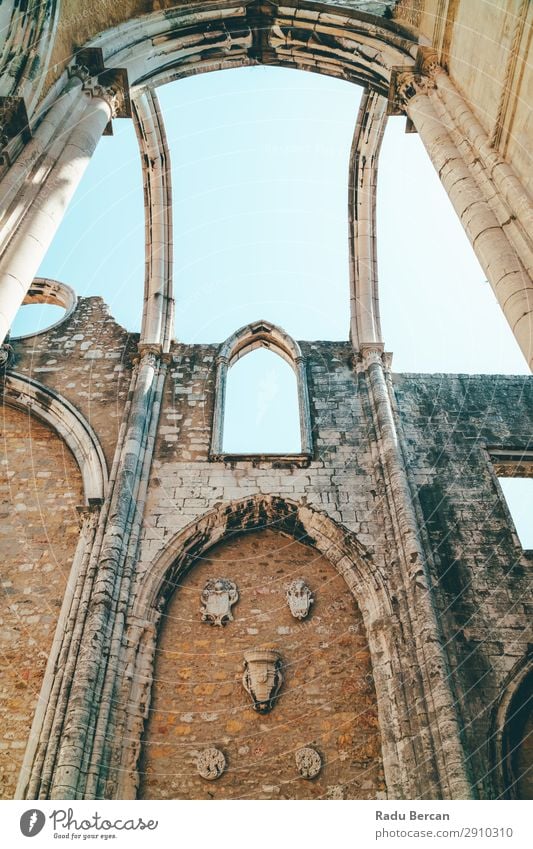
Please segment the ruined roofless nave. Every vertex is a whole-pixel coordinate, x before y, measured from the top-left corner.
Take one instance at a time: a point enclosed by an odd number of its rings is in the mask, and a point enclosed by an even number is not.
[[[405,115],[407,131],[418,133],[526,361],[533,362],[531,111],[533,76],[530,53],[533,7],[527,0],[239,1],[95,0],[88,9],[76,0],[3,0],[0,30],[0,301],[2,433],[0,780],[2,798],[36,799],[225,798],[310,799],[399,799],[532,798],[531,552],[522,550],[498,478],[533,476],[533,408],[529,376],[396,374],[381,331],[375,225],[375,195],[380,147],[388,115]],[[219,344],[186,344],[174,339],[171,170],[158,86],[190,75],[260,63],[339,77],[363,88],[347,179],[350,264],[349,341],[301,341],[260,316]],[[118,324],[98,297],[81,298],[64,282],[35,277],[100,138],[119,118],[134,122],[142,165],[146,228],[146,270],[141,332],[132,334]],[[223,427],[228,373],[240,358],[262,346],[281,356],[296,375],[301,450],[286,454],[229,454],[224,450]],[[64,307],[63,319],[40,334],[16,338],[8,334],[20,305],[45,302]]]

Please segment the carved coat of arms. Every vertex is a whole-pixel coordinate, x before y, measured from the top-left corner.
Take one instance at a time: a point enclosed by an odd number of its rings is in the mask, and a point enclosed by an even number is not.
[[[286,596],[288,605],[293,616],[294,617],[301,620],[308,616],[311,605],[315,602],[311,591],[302,579],[296,579],[288,586]]]
[[[227,578],[220,578],[216,579],[211,579],[207,582],[201,595],[202,609],[202,621],[215,625],[222,626],[233,619],[231,608],[237,601],[239,596],[236,584]]]
[[[254,710],[260,713],[268,713],[272,708],[275,700],[283,681],[281,669],[282,663],[281,655],[275,649],[260,648],[247,650],[244,654],[244,663],[243,686],[252,698]]]

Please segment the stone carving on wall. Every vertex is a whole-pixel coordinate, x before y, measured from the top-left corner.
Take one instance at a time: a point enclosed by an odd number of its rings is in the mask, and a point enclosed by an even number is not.
[[[231,608],[237,601],[239,596],[236,584],[227,578],[220,578],[216,579],[211,579],[207,582],[201,595],[202,609],[202,621],[215,625],[222,626],[233,619]]]
[[[5,369],[9,368],[12,364],[13,360],[13,349],[11,345],[6,342],[0,346],[0,369]]]
[[[243,686],[253,699],[253,709],[260,713],[267,713],[273,708],[274,702],[284,679],[281,672],[282,661],[281,656],[275,649],[259,648],[245,651],[244,656],[244,663]]]
[[[303,579],[296,579],[287,587],[286,597],[289,608],[293,617],[302,620],[308,616],[311,605],[315,602],[310,588],[306,584]]]
[[[210,781],[218,779],[224,771],[226,764],[226,760],[223,752],[216,748],[209,748],[200,753],[197,759],[197,767],[199,775],[203,778]]]
[[[305,779],[314,779],[319,773],[322,766],[322,760],[320,755],[313,747],[303,747],[297,751],[295,756],[296,764],[299,774]]]

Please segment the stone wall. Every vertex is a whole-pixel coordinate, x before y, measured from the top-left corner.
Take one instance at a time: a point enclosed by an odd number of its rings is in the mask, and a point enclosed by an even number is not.
[[[164,614],[156,657],[152,707],[145,740],[140,798],[262,798],[266,799],[321,798],[382,798],[384,787],[381,765],[379,728],[368,647],[362,617],[342,577],[316,550],[272,529],[238,535],[211,550],[206,558],[197,561],[176,590]],[[272,711],[264,716],[254,711],[242,685],[243,651],[266,644],[282,654],[284,684]],[[227,577],[237,584],[240,599],[233,609],[234,621],[221,628],[201,621],[200,595],[208,578]],[[286,585],[296,578],[304,578],[316,598],[308,618],[300,622],[292,616],[285,600]],[[227,768],[220,780],[206,781],[197,774],[196,757],[205,749],[214,745],[225,753]],[[295,751],[308,744],[320,752],[324,763],[320,775],[311,781],[301,778],[296,770]]]
[[[216,345],[174,345],[165,386],[133,583],[128,593],[128,605],[136,610],[132,628],[152,617],[153,600],[142,601],[158,560],[183,556],[175,541],[181,531],[194,556],[203,551],[202,538],[212,545],[233,529],[257,528],[262,498],[278,500],[271,514],[296,517],[295,508],[311,510],[310,524],[326,521],[342,535],[350,534],[367,565],[347,588],[341,550],[330,527],[331,555],[324,537],[318,552],[292,544],[302,566],[330,571],[335,592],[351,606],[351,638],[363,641],[361,619],[353,600],[354,594],[365,617],[374,622],[372,639],[387,639],[391,648],[401,632],[394,617],[405,617],[406,627],[421,630],[418,608],[406,599],[398,551],[398,522],[383,460],[383,452],[367,378],[348,342],[301,342],[306,364],[313,436],[313,456],[266,457],[209,456],[215,397]],[[429,566],[433,602],[436,606],[473,781],[480,797],[495,795],[490,736],[495,706],[512,671],[528,652],[531,609],[528,598],[532,559],[518,544],[495,475],[490,449],[529,449],[533,422],[530,378],[505,376],[397,375],[392,378],[398,424],[422,547]],[[283,607],[263,634],[263,622],[246,625],[238,617],[247,618],[244,595],[236,609],[237,620],[218,633],[193,617],[200,585],[209,568],[200,562],[183,581],[192,590],[174,594],[161,627],[151,717],[147,730],[142,791],[145,795],[182,795],[182,790],[167,759],[172,748],[181,753],[184,772],[191,771],[197,747],[215,739],[226,752],[231,769],[214,792],[233,796],[257,793],[277,797],[298,786],[299,792],[327,796],[332,787],[354,783],[354,795],[383,793],[376,756],[371,787],[364,784],[362,758],[346,756],[330,727],[312,731],[328,762],[322,783],[293,783],[281,754],[297,745],[296,739],[270,741],[277,760],[276,775],[263,785],[280,790],[263,790],[247,761],[248,791],[239,790],[230,774],[236,763],[232,731],[206,720],[199,729],[181,717],[196,711],[187,689],[176,690],[175,642],[182,639],[196,653],[215,638],[225,665],[229,664],[227,642],[233,635],[241,658],[247,638],[278,639],[289,612]],[[56,389],[89,418],[111,462],[128,392],[135,341],[108,316],[99,299],[86,299],[63,325],[32,339],[15,341],[15,369]],[[278,562],[277,527],[231,540],[208,554],[219,563],[226,547],[238,568],[243,570],[253,544],[266,562]],[[235,722],[256,720],[237,681],[240,663],[224,669],[224,683],[231,682]],[[62,514],[50,506],[57,496],[51,494],[44,513],[51,547],[68,543]],[[419,671],[414,657],[400,649],[401,679],[391,678],[404,693],[415,693]],[[381,621],[387,607],[377,610],[371,575],[386,583],[386,596],[393,606],[401,598],[402,612]],[[385,694],[391,656],[378,651],[372,672],[377,691]],[[199,713],[216,713],[213,691],[197,693]],[[34,468],[46,473],[56,461],[51,453],[34,457]],[[222,531],[207,533],[203,525],[214,512]],[[381,728],[383,753],[391,742],[387,722]],[[303,541],[319,543],[291,526],[286,532]],[[326,651],[320,676],[328,680],[330,659]],[[369,671],[354,668],[355,687]],[[199,777],[190,793],[207,793]],[[412,770],[417,767],[417,741],[413,739]],[[25,713],[23,738],[31,717],[29,706]],[[264,721],[276,727],[278,710]],[[290,689],[285,689],[279,707],[290,700]],[[136,758],[134,746],[128,756],[129,770]],[[83,503],[79,486],[72,505]],[[246,570],[237,582],[249,586]],[[59,606],[63,588],[53,589]],[[220,679],[199,680],[199,688]],[[291,562],[283,562],[277,568],[292,570]],[[141,712],[131,721],[142,727]],[[18,692],[13,681],[7,698]],[[56,503],[66,496],[62,485]],[[70,564],[73,547],[63,558]]]
[[[0,797],[12,799],[37,702],[79,534],[79,518],[76,508],[83,503],[81,475],[72,455],[53,431],[25,413],[2,405],[0,412],[1,451],[0,496],[0,549],[2,553],[0,629],[0,655],[2,662],[0,681],[0,713],[2,720],[0,747]]]
[[[530,380],[526,377],[504,377],[398,375],[394,379],[401,428],[405,434],[407,457],[424,546],[433,572],[437,603],[472,774],[480,796],[490,796],[493,791],[489,744],[489,729],[496,701],[512,666],[527,652],[530,612],[526,596],[532,561],[517,545],[486,447],[528,447],[533,425]],[[174,534],[220,503],[233,502],[259,494],[275,494],[294,502],[304,502],[324,512],[356,534],[394,584],[396,552],[392,534],[390,509],[380,468],[372,448],[373,428],[364,380],[359,382],[348,343],[301,343],[306,358],[316,456],[303,468],[296,462],[286,467],[265,458],[211,462],[209,452],[214,396],[216,346],[176,346],[167,384],[147,504],[138,571],[139,586],[156,555],[160,554]],[[414,672],[405,669],[407,686]]]
[[[129,387],[133,356],[136,352],[137,334],[130,334],[114,321],[101,297],[78,298],[77,307],[68,319],[49,331],[24,338],[11,340],[14,351],[13,370],[44,384],[72,403],[82,414],[95,431],[110,469]]]
[[[421,508],[422,523],[434,568],[435,596],[444,633],[473,775],[481,796],[490,795],[494,776],[491,770],[489,748],[490,726],[503,683],[517,662],[527,654],[532,642],[531,606],[532,553],[523,551],[514,532],[490,457],[490,448],[531,450],[533,427],[532,380],[528,376],[400,375],[394,380],[413,483]]]

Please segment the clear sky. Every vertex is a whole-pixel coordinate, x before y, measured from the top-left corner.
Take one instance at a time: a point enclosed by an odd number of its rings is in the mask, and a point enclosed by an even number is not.
[[[349,322],[347,199],[348,158],[360,95],[357,86],[331,78],[278,68],[254,67],[192,77],[160,88],[159,93],[169,141],[173,172],[176,338],[186,342],[221,342],[243,324],[262,317],[278,324],[297,339],[348,339]],[[385,342],[396,371],[491,373],[528,373],[527,367],[417,135],[404,133],[404,118],[389,119],[380,164],[378,187],[378,250],[381,312]],[[137,142],[131,121],[116,120],[114,138],[103,137],[39,274],[67,282],[81,295],[103,295],[116,319],[132,331],[140,329],[144,275],[144,229],[142,184]],[[293,378],[283,361],[271,354],[257,352],[243,359],[229,372],[228,395],[235,418],[227,421],[225,447],[229,450],[253,451],[245,436],[253,431],[262,450],[285,451],[299,449]],[[41,307],[27,307],[29,313],[45,315]]]

